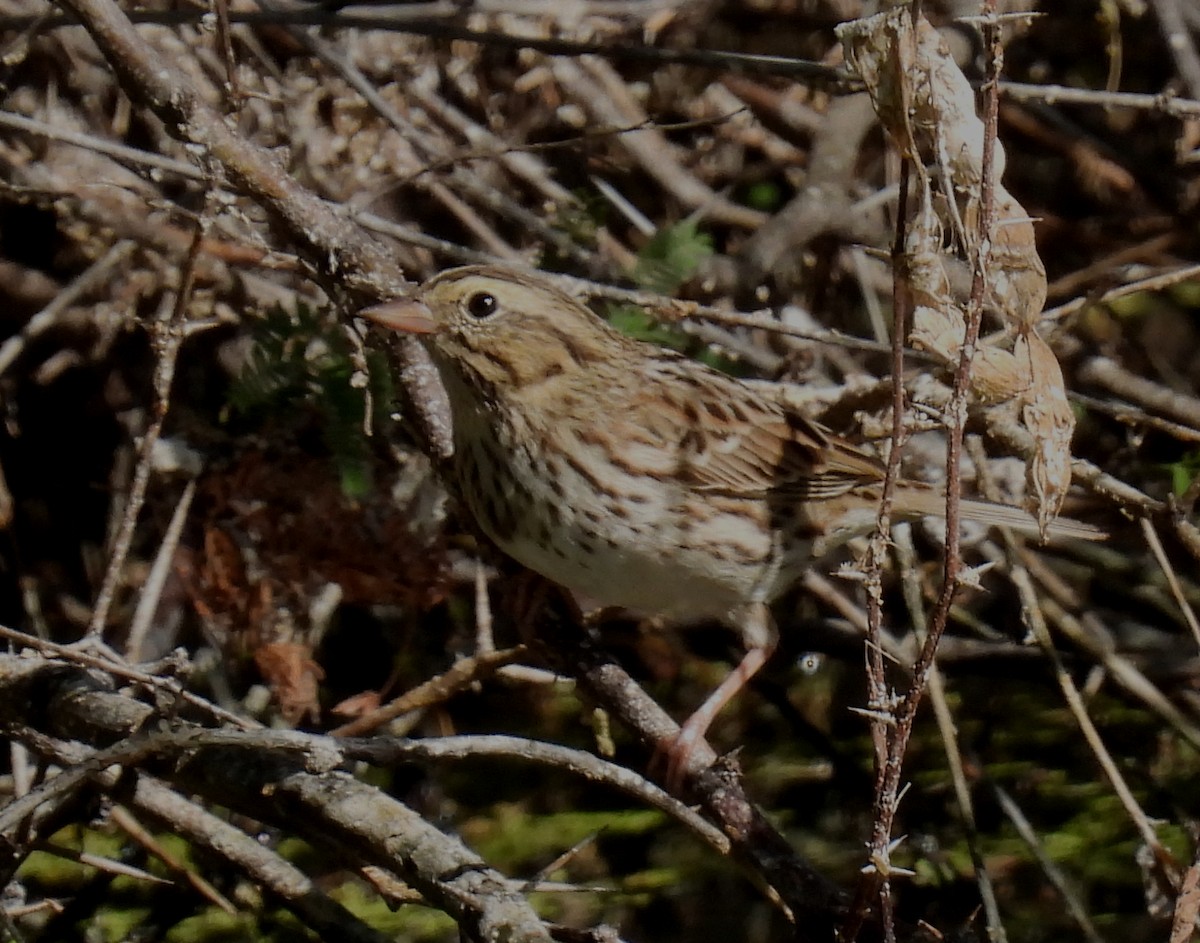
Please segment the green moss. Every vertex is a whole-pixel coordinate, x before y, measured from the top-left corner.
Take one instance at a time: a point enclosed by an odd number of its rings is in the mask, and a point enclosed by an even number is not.
[[[420,904],[407,904],[395,907],[381,898],[375,890],[357,880],[348,879],[331,892],[331,896],[357,917],[380,932],[393,937],[414,943],[429,940],[441,940],[454,939],[457,934],[456,924],[448,915],[439,910]]]
[[[462,826],[461,831],[468,842],[486,860],[507,871],[518,870],[522,867],[542,865],[592,835],[640,835],[652,832],[662,827],[666,817],[660,811],[640,809],[591,812],[566,812],[554,814],[536,814],[517,804],[504,804],[493,808],[491,817],[473,819]]]

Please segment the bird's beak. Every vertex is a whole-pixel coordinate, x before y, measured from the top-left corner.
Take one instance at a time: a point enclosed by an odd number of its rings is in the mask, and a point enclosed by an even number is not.
[[[440,327],[428,306],[414,298],[401,298],[395,300],[368,307],[359,311],[357,315],[385,328],[402,333],[418,335],[434,334]]]

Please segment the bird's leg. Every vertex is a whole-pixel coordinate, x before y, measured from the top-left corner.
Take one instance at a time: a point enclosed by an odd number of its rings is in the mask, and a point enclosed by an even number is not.
[[[768,661],[778,642],[778,632],[769,609],[765,603],[753,603],[741,612],[740,632],[747,649],[745,656],[697,710],[688,718],[671,744],[665,751],[666,763],[666,783],[672,792],[681,784],[691,754],[715,719],[724,708]]]

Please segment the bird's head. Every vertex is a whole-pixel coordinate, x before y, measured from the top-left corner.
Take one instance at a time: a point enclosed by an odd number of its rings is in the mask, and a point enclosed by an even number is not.
[[[578,301],[543,278],[495,266],[470,266],[444,271],[423,284],[413,295],[367,308],[358,314],[385,328],[423,338],[444,376],[494,396],[517,395],[562,377],[570,379],[620,357],[630,342]]]

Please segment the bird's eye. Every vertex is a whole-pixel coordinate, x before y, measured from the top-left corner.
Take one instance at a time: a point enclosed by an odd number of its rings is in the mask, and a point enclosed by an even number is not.
[[[466,304],[466,311],[473,317],[479,319],[485,318],[495,313],[498,307],[498,302],[492,294],[485,292],[476,292],[468,297]]]

